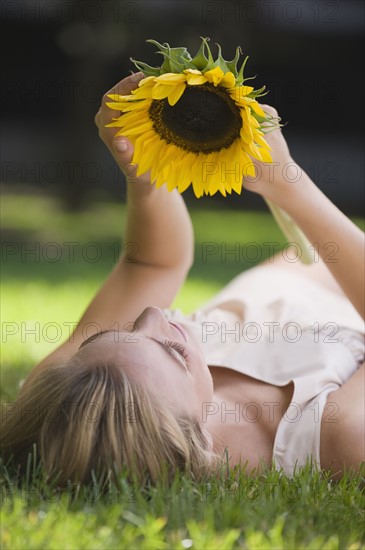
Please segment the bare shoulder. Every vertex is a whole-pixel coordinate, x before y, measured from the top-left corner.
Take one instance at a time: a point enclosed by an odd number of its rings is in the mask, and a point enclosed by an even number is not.
[[[365,362],[360,367],[346,383],[337,390],[329,394],[321,423],[321,462],[322,468],[330,470],[334,476],[339,476],[346,470],[352,468],[358,470],[361,463],[365,461]]]

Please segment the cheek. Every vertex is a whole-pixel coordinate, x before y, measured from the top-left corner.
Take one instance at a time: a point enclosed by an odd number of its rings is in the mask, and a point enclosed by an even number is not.
[[[153,389],[162,399],[166,400],[171,407],[178,410],[185,410],[191,408],[192,400],[194,393],[191,381],[175,376],[161,376],[158,380],[154,379],[153,384]]]
[[[197,394],[201,404],[202,401],[211,401],[213,394],[213,382],[211,374],[205,362],[197,367],[194,376],[194,383],[196,390],[196,394]]]

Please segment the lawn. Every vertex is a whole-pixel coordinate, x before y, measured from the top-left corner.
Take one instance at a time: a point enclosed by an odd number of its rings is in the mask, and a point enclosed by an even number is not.
[[[42,483],[41,474],[30,461],[28,472],[17,488],[5,469],[1,472],[2,508],[2,548],[15,549],[29,548],[62,549],[134,548],[251,549],[295,548],[328,549],[349,548],[356,550],[365,547],[363,475],[335,483],[325,474],[319,474],[307,466],[290,479],[273,471],[268,471],[254,479],[243,472],[226,478],[212,479],[200,484],[178,477],[171,488],[160,487],[141,490],[128,484],[122,477],[118,486],[110,486],[106,494],[101,495],[96,484],[83,488],[78,494],[73,486],[63,493]],[[122,205],[103,202],[76,213],[65,212],[51,196],[7,194],[2,201],[2,279],[1,398],[4,403],[14,400],[20,382],[35,364],[62,342],[112,267],[121,249],[125,210]],[[174,305],[187,313],[202,304],[235,275],[270,255],[270,242],[279,250],[285,246],[285,241],[270,214],[223,210],[216,207],[210,209],[193,207],[192,214],[196,237],[196,262]]]

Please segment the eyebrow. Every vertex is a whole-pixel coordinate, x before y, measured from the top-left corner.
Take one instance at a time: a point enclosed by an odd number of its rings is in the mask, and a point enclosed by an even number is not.
[[[78,349],[81,349],[83,346],[92,342],[102,335],[111,332],[117,332],[117,331],[109,329],[108,330],[104,330],[100,331],[89,337],[81,343],[81,344]]]

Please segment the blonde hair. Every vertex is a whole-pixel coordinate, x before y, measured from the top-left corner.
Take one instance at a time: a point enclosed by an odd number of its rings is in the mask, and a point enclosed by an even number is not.
[[[92,471],[97,478],[105,475],[113,477],[122,471],[129,472],[140,484],[149,481],[154,483],[163,478],[170,480],[177,471],[185,472],[197,480],[212,472],[214,456],[203,433],[198,419],[186,415],[180,416],[173,413],[167,403],[148,388],[140,385],[119,366],[107,363],[83,364],[75,357],[66,363],[44,367],[34,377],[31,383],[24,385],[17,400],[2,418],[0,447],[3,458],[12,455],[16,464],[25,467],[29,451],[36,443],[37,453],[48,479],[56,478],[59,485],[64,485],[69,481],[87,483],[92,479]]]

